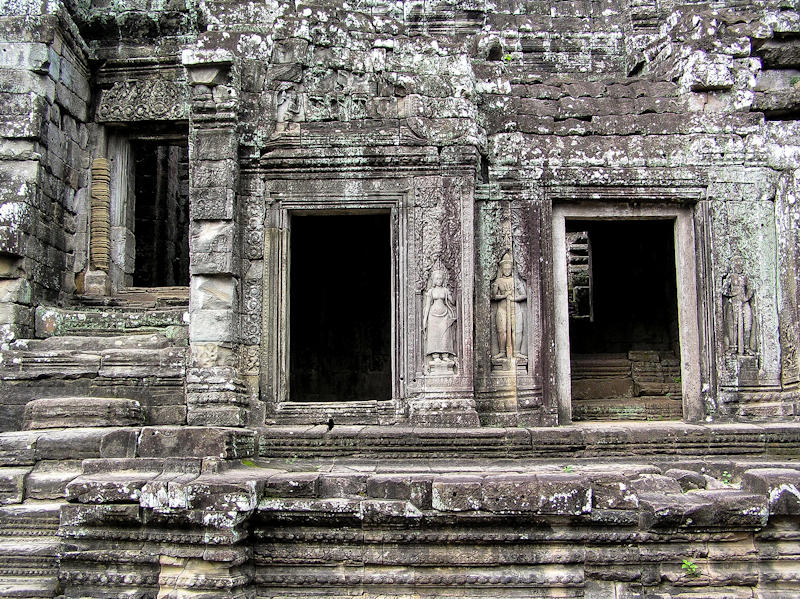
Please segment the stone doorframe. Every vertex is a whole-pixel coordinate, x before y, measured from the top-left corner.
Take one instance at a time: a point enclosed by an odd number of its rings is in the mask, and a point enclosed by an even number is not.
[[[311,198],[304,194],[281,193],[271,196],[267,211],[264,239],[263,300],[260,387],[268,418],[280,422],[326,420],[329,416],[342,423],[378,424],[393,422],[406,410],[401,398],[405,397],[405,384],[408,367],[404,358],[408,344],[406,328],[402,321],[406,313],[407,291],[404,282],[407,259],[402,250],[407,233],[405,198],[403,194],[377,194],[353,198],[315,196]],[[391,269],[391,349],[392,397],[389,401],[295,402],[290,398],[289,278],[291,221],[292,215],[299,213],[329,215],[388,213],[390,217]]]
[[[700,347],[697,282],[696,275],[696,252],[693,211],[691,206],[681,205],[657,204],[587,203],[578,204],[556,203],[553,207],[553,264],[555,332],[555,355],[556,393],[560,425],[571,423],[571,373],[567,282],[566,219],[593,220],[674,220],[674,235],[678,313],[683,414],[685,421],[699,421],[705,416],[701,394]]]

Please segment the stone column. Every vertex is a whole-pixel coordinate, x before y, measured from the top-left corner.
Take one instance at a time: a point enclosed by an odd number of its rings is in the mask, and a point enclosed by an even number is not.
[[[800,266],[800,203],[796,200],[800,194],[800,170],[794,170],[783,174],[778,182],[776,193],[776,216],[778,275],[779,330],[781,357],[781,383],[784,390],[791,388],[800,383],[800,357],[798,353],[800,342],[800,286],[797,279],[797,273]]]
[[[191,362],[187,377],[188,424],[203,425],[241,426],[247,423],[247,395],[236,365],[236,348],[239,341],[237,310],[240,285],[240,258],[238,249],[235,198],[238,176],[236,125],[237,94],[233,57],[225,52],[185,51],[183,57],[191,90],[191,107],[189,148],[190,170],[190,335]]]
[[[549,215],[537,189],[506,181],[503,189],[483,186],[477,202],[476,327],[476,398],[482,424],[512,426],[520,424],[535,426],[555,425],[557,421],[556,408],[544,392],[547,337],[545,333],[544,286],[543,266],[547,236],[543,234]],[[500,299],[509,292],[513,292],[511,299]]]

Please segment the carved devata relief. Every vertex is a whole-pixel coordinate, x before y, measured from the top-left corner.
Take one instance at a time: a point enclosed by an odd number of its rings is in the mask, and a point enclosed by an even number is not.
[[[496,274],[491,282],[490,297],[492,304],[492,367],[505,370],[518,365],[527,365],[527,342],[526,338],[527,312],[527,284],[514,267],[514,263],[510,251],[506,251],[499,262]]]
[[[417,289],[422,298],[421,347],[424,373],[434,375],[453,375],[457,372],[458,324],[458,283],[460,276],[460,240],[459,203],[461,188],[456,185],[445,188],[440,185],[418,186],[415,196],[415,236]]]
[[[438,259],[431,273],[423,301],[423,329],[424,351],[427,371],[432,374],[451,374],[455,371],[456,347],[456,311],[455,300],[447,284],[447,272],[442,261]]]
[[[744,265],[741,258],[737,258],[732,261],[731,268],[722,280],[723,320],[723,339],[725,351],[728,355],[747,356],[754,356],[757,350],[756,345],[753,303],[754,299],[754,290],[747,276],[744,272]]]
[[[185,88],[180,84],[162,79],[148,79],[139,81],[115,82],[111,89],[102,91],[97,111],[97,120],[101,122],[108,121],[168,120],[184,119],[188,117],[188,98]]]

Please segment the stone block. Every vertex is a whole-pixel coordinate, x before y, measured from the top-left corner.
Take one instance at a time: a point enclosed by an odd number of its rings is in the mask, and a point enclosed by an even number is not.
[[[60,499],[65,498],[66,485],[82,474],[81,462],[73,459],[64,461],[47,461],[39,462],[36,466],[28,475],[25,481],[25,499],[45,500]]]
[[[726,488],[713,490],[700,490],[693,493],[702,500],[712,500],[712,507],[707,511],[703,510],[693,514],[692,524],[696,526],[705,526],[721,528],[761,528],[767,525],[769,514],[767,498],[761,495],[735,489]]]
[[[197,172],[195,168],[221,168],[228,173],[225,177],[233,176],[230,180],[224,178],[214,183],[214,176],[206,180],[192,181],[192,185],[226,185],[222,182],[227,180],[229,185],[233,185],[238,168],[237,164],[237,137],[230,129],[195,129],[190,137],[190,160],[197,160],[196,166],[192,171],[192,177]]]
[[[587,379],[574,379],[571,386],[573,399],[598,399],[611,398],[632,397],[634,393],[634,386],[632,378],[616,378],[614,379],[609,378]]]
[[[192,275],[201,274],[235,274],[238,263],[235,245],[235,236],[234,223],[227,221],[193,221],[191,228],[190,237],[191,259],[191,271]]]
[[[570,474],[538,474],[504,475],[489,475],[484,480],[482,500],[484,510],[496,512],[528,512],[540,514],[567,515],[578,515],[591,512],[591,487],[586,477]]]
[[[253,431],[247,430],[215,427],[189,426],[168,426],[163,427],[146,427],[142,429],[138,444],[138,457],[217,457],[227,459],[253,457],[255,452]]]
[[[25,237],[22,231],[13,226],[3,226],[0,226],[0,252],[16,256],[25,256]]]
[[[220,159],[212,159],[209,155],[201,154],[192,166],[190,172],[190,183],[192,190],[210,187],[218,187],[232,189],[236,189],[237,185],[237,177],[238,171],[236,162],[230,158]],[[209,148],[209,152],[213,155],[214,151]],[[226,143],[231,143],[226,140]]]
[[[204,475],[188,483],[185,490],[188,508],[219,512],[248,511],[256,509],[264,486],[265,480],[274,474],[274,470],[253,468],[243,473],[228,471],[220,475]]]
[[[18,432],[6,432],[0,435],[0,466],[32,465],[37,461],[35,449],[37,441],[41,433],[37,432]]]
[[[182,404],[173,404],[175,405],[153,406],[149,406],[147,410],[147,423],[151,425],[175,425],[186,424],[187,420],[187,407]]]
[[[235,194],[234,190],[226,187],[204,187],[200,188],[193,188],[191,192],[190,211],[190,217],[194,220],[222,220],[234,218],[234,210]]]
[[[83,475],[71,481],[66,487],[66,499],[71,502],[101,504],[138,503],[141,496],[142,487],[150,480],[158,476],[159,471],[139,471],[128,470],[87,475]]]
[[[363,473],[350,472],[346,473],[326,473],[321,476],[318,482],[318,495],[323,498],[328,497],[362,497],[367,495],[367,482],[369,475]]]
[[[639,504],[638,496],[632,488],[628,479],[617,475],[590,475],[592,487],[592,506],[594,510],[634,510],[638,508]]]
[[[20,278],[12,279],[0,279],[0,303],[10,303],[21,304],[27,306],[31,305],[32,293],[32,289],[30,283],[26,279]]]
[[[742,477],[742,486],[749,491],[761,494],[767,497],[770,515],[788,515],[795,516],[800,514],[800,470],[785,468],[753,468],[745,471]]]
[[[0,67],[4,68],[21,69],[27,70],[41,75],[48,74],[50,63],[50,55],[46,44],[38,43],[15,42],[13,43],[0,43]]]
[[[190,318],[189,335],[192,343],[202,343],[207,342],[228,343],[235,342],[237,338],[237,320],[235,312],[231,310],[218,310],[199,310],[193,313]]]
[[[79,532],[82,528],[95,526],[100,527],[107,526],[112,523],[116,526],[141,526],[142,520],[139,504],[94,505],[80,504],[66,504],[61,509],[61,524],[64,528],[65,536],[69,537],[74,532]]]
[[[691,91],[700,92],[731,89],[734,84],[734,78],[732,73],[734,62],[732,56],[707,53],[703,51],[697,51],[690,56],[686,65],[683,79],[684,83]]]
[[[664,475],[675,479],[680,484],[681,490],[685,492],[690,490],[703,489],[707,487],[707,481],[703,475],[695,471],[679,469],[669,469],[664,474]]]
[[[137,441],[140,429],[136,428],[130,429],[121,429],[113,430],[102,436],[100,443],[100,458],[133,458],[136,454]]]
[[[320,478],[320,474],[316,472],[279,472],[269,477],[264,486],[263,493],[264,497],[314,497],[318,496],[318,486]]]
[[[367,496],[382,499],[393,499],[409,501],[416,507],[420,509],[430,509],[432,504],[432,481],[433,475],[419,474],[377,474],[369,477],[366,486]]]
[[[78,428],[74,429],[56,429],[42,431],[36,443],[36,457],[40,460],[52,460],[75,459],[96,458],[100,457],[100,448],[103,437],[110,431],[103,428]]]
[[[236,310],[238,306],[238,280],[233,277],[224,275],[219,276],[197,275],[191,278],[190,299],[190,312],[193,316],[197,311],[216,310]]]
[[[33,330],[34,318],[34,310],[32,307],[11,303],[0,303],[0,323],[4,324],[20,326]]]
[[[676,479],[668,476],[664,476],[656,474],[642,474],[631,481],[631,488],[637,492],[643,493],[647,492],[654,493],[671,493],[678,494],[682,492],[681,486]]]
[[[136,242],[135,235],[129,228],[120,226],[111,227],[110,236],[111,250],[110,254],[111,262],[119,268],[123,273],[132,274],[135,268]]]
[[[481,509],[483,497],[482,492],[482,486],[483,478],[479,476],[459,475],[443,475],[434,479],[432,483],[432,509],[450,512],[472,511]]]
[[[187,424],[194,426],[205,426],[238,427],[245,426],[248,421],[247,409],[232,405],[197,406],[192,404],[191,393],[189,397],[190,404],[187,410]]]
[[[365,524],[369,524],[375,526],[381,525],[406,523],[421,519],[423,515],[414,505],[407,501],[370,499],[362,501],[360,505],[360,517]]]
[[[32,400],[26,404],[23,425],[24,429],[124,426],[143,424],[144,416],[139,402],[131,399],[84,397],[62,397]]]
[[[4,505],[6,504],[21,503],[23,499],[24,483],[25,478],[30,471],[30,468],[9,468],[0,468],[0,504]]]

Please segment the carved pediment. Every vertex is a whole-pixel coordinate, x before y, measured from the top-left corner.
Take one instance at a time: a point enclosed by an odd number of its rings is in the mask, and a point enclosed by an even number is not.
[[[184,85],[162,79],[152,79],[150,80],[116,82],[112,88],[101,92],[96,118],[99,122],[118,121],[169,120],[188,119],[188,94]]]

